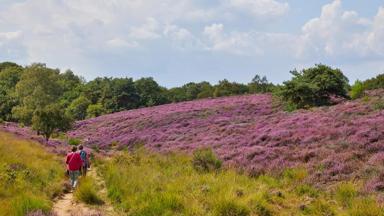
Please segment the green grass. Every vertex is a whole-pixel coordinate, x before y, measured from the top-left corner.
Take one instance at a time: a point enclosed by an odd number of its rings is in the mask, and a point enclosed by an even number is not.
[[[62,161],[54,155],[44,150],[39,144],[32,141],[24,140],[4,132],[0,132],[0,210],[0,216],[7,215],[23,216],[30,212],[40,210],[45,213],[49,212],[52,206],[51,199],[61,193],[64,179],[64,169],[62,165]]]
[[[275,178],[264,174],[254,179],[231,170],[222,169],[218,171],[204,172],[194,169],[193,157],[177,154],[160,155],[142,150],[133,153],[121,153],[112,158],[99,161],[99,166],[108,189],[108,195],[115,207],[127,215],[142,216],[167,215],[196,215],[219,216],[240,216],[257,215],[261,216],[282,215],[379,215],[384,213],[377,213],[380,206],[372,199],[367,200],[358,193],[351,192],[351,185],[342,185],[333,193],[320,190],[313,187],[306,183],[307,171],[302,168],[288,170]]]
[[[97,187],[98,187],[95,181],[92,177],[86,176],[88,177],[82,177],[79,182],[78,188],[76,190],[74,194],[76,199],[87,204],[94,205],[100,205],[104,203],[102,199],[98,196],[97,191]]]

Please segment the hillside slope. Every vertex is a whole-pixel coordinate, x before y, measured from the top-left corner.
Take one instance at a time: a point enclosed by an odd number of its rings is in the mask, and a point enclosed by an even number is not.
[[[252,175],[256,175],[266,172],[277,172],[287,167],[298,166],[303,166],[307,167],[315,183],[326,183],[334,181],[353,179],[360,179],[366,181],[366,190],[384,190],[384,111],[380,110],[381,93],[373,92],[369,101],[349,101],[333,106],[319,108],[307,111],[302,110],[291,113],[284,112],[278,106],[274,106],[272,95],[253,95],[201,100],[121,112],[79,122],[68,135],[80,138],[89,145],[94,145],[101,149],[132,147],[139,144],[143,144],[150,149],[158,151],[169,151],[180,150],[189,152],[196,148],[208,146],[212,147],[229,166],[244,169]]]

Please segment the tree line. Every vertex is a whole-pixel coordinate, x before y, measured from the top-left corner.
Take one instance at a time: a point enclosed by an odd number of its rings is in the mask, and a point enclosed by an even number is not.
[[[208,82],[188,83],[180,87],[168,88],[162,87],[152,77],[141,78],[136,80],[129,78],[98,77],[88,82],[83,78],[74,74],[70,69],[61,73],[59,69],[48,68],[45,64],[37,63],[26,66],[22,66],[12,62],[2,62],[0,66],[0,121],[10,121],[17,122],[23,125],[30,126],[48,140],[52,133],[58,130],[64,131],[69,129],[75,120],[82,120],[110,113],[139,108],[198,99],[237,95],[269,92],[276,96],[287,110],[292,110],[333,104],[332,98],[360,98],[366,90],[384,88],[384,74],[363,82],[358,81],[350,87],[348,79],[341,70],[332,68],[326,65],[321,64],[299,71],[295,70],[291,71],[292,79],[284,82],[280,85],[276,85],[268,81],[266,77],[257,75],[247,84],[232,82],[225,79],[213,85]]]
[[[182,86],[168,89],[159,85],[153,78],[149,77],[134,80],[130,78],[121,78],[99,77],[87,82],[81,77],[76,75],[70,70],[61,73],[59,69],[50,68],[41,63],[35,63],[24,67],[12,62],[2,62],[0,66],[0,121],[12,121],[28,126],[32,126],[38,133],[42,133],[48,139],[51,133],[57,129],[64,130],[68,128],[74,120],[81,120],[120,111],[184,101],[207,98],[254,93],[260,93],[271,92],[275,86],[264,77],[257,75],[248,85],[224,80],[215,85],[205,82],[196,83],[191,82]]]

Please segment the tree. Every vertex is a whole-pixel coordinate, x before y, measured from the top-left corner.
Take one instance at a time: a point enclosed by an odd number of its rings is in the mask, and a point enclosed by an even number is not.
[[[136,89],[132,78],[116,78],[109,80],[109,83],[104,90],[101,96],[100,102],[103,104],[105,109],[114,112],[125,110],[132,109],[139,107],[140,98],[139,94]]]
[[[367,80],[363,82],[363,86],[364,90],[371,90],[375,89],[384,88],[384,74],[380,74],[375,77]]]
[[[300,73],[296,70],[290,72],[294,77],[289,81],[285,81],[279,93],[282,98],[298,108],[306,108],[316,106],[327,105],[331,103],[331,98],[332,96],[348,98],[348,93],[349,87],[348,80],[339,69],[332,69],[331,67],[320,64],[314,67],[302,70]]]
[[[350,96],[352,99],[356,99],[362,97],[364,94],[364,85],[360,80],[356,80],[353,86],[351,87]]]
[[[225,79],[221,81],[218,82],[220,83],[216,85],[215,88],[213,95],[215,97],[227,96],[238,95],[244,94],[248,92],[249,90],[247,86],[243,84],[241,84],[234,82],[229,82],[229,81]]]
[[[86,112],[87,114],[87,118],[92,118],[97,117],[106,113],[106,111],[103,106],[103,105],[99,103],[97,104],[93,104],[89,105]]]
[[[135,87],[137,90],[140,97],[140,106],[152,106],[164,104],[168,102],[166,95],[166,91],[168,91],[163,87],[159,86],[157,82],[151,77],[147,78],[142,78],[138,80],[135,81]]]
[[[32,119],[32,129],[40,133],[45,137],[46,141],[48,141],[52,134],[56,131],[64,131],[69,130],[72,124],[72,119],[67,115],[65,113],[62,108],[57,104],[52,104],[43,108],[39,108],[34,111]]]
[[[86,118],[87,113],[87,109],[88,107],[91,103],[91,101],[86,98],[87,97],[81,96],[80,97],[74,100],[69,106],[66,111],[68,115],[69,115],[75,119],[78,120],[82,120]]]
[[[23,74],[23,70],[21,67],[15,66],[11,66],[4,68],[0,73],[0,119],[2,119],[8,121],[12,120],[12,109],[13,107],[18,105],[18,101],[15,95],[15,87],[17,83],[20,79],[22,72]]]
[[[0,64],[0,72],[5,69],[10,67],[14,67],[21,68],[23,67],[15,63],[11,62],[3,62],[1,63]]]
[[[271,83],[269,83],[266,77],[267,76],[260,77],[259,75],[255,75],[255,76],[252,80],[252,82],[248,84],[249,89],[250,93],[261,93],[272,92],[274,85]]]
[[[40,109],[52,103],[56,103],[62,94],[62,90],[60,85],[58,81],[59,79],[59,70],[47,68],[44,64],[33,64],[30,66],[26,67],[19,81],[16,86],[15,94],[20,103],[20,104],[12,109],[12,113],[14,117],[23,123],[29,125],[31,121],[33,113],[36,109]]]
[[[59,84],[61,88],[62,94],[59,100],[60,100],[60,104],[64,107],[66,107],[70,105],[72,101],[76,99],[80,96],[83,91],[84,83],[85,83],[84,78],[78,76],[74,74],[71,70],[68,70],[63,73],[59,74],[58,83]]]

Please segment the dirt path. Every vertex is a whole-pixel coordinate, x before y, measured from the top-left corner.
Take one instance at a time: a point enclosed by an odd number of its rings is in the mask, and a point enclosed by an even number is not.
[[[56,201],[55,202],[53,208],[53,212],[58,216],[113,216],[118,215],[114,211],[112,206],[107,202],[106,197],[106,193],[105,184],[103,180],[97,175],[97,171],[94,166],[88,173],[90,177],[94,178],[98,185],[102,188],[99,192],[101,197],[106,203],[100,206],[91,206],[80,203],[76,201],[72,192],[65,194]]]

